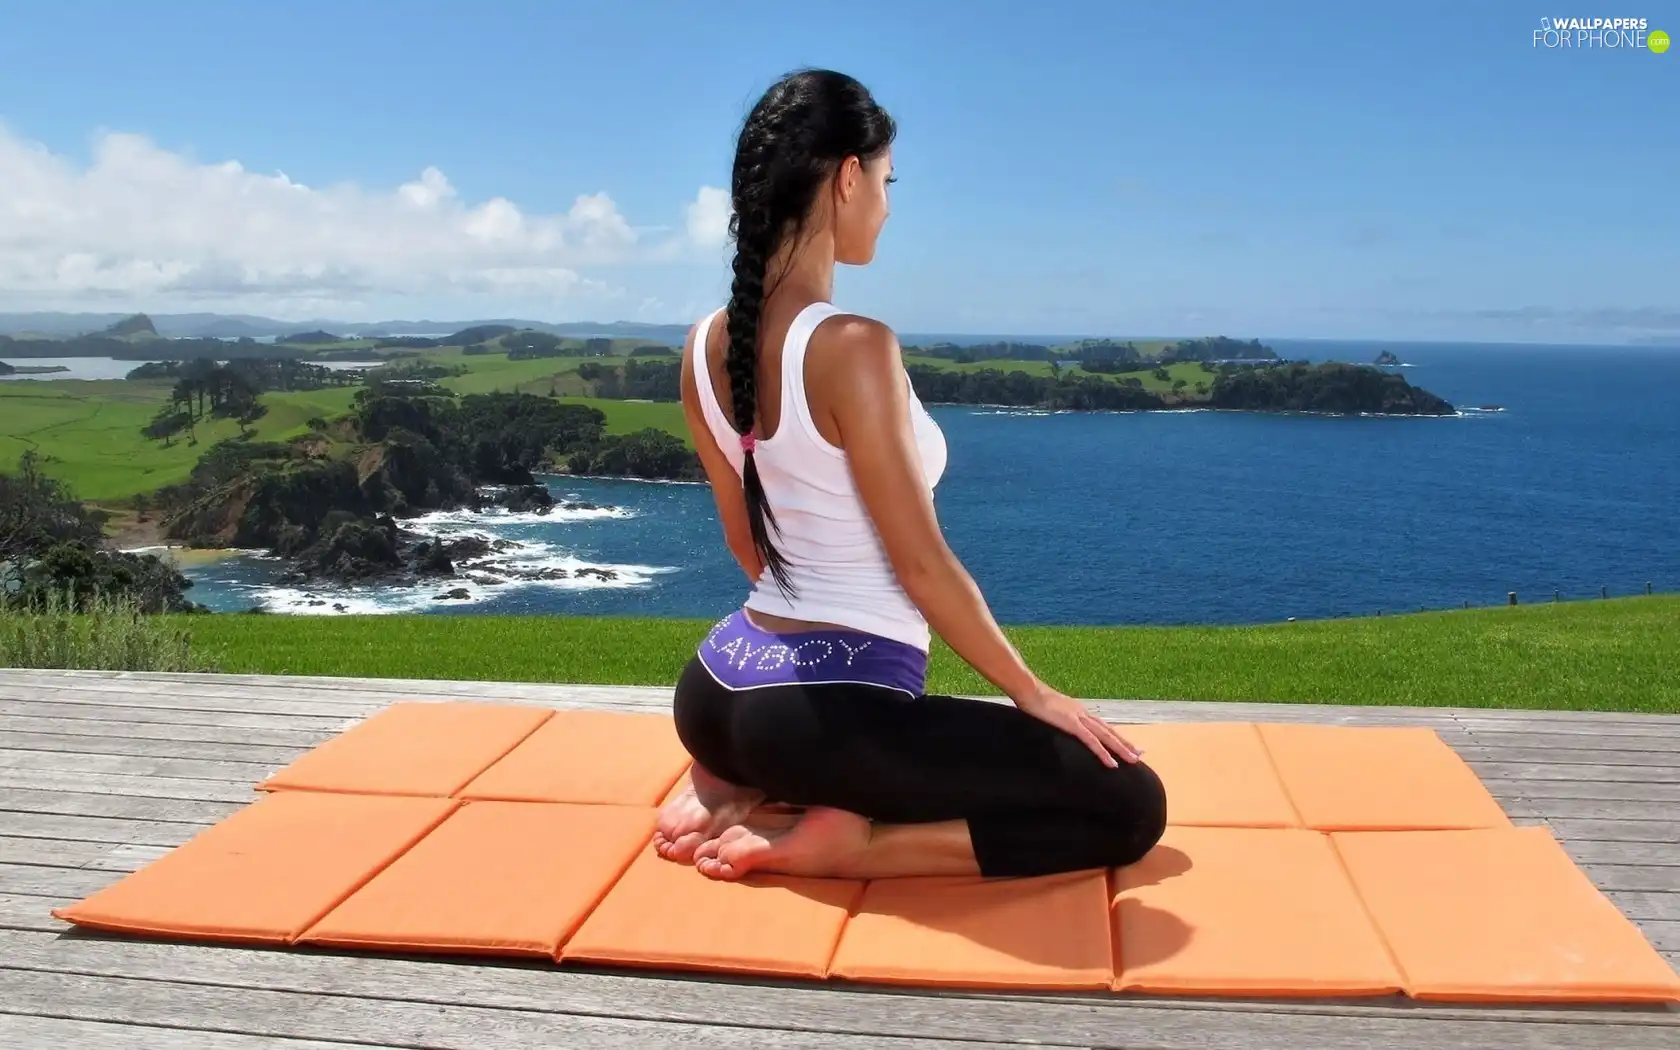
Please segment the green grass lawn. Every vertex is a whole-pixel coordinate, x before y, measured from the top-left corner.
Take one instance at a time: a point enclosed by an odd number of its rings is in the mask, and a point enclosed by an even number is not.
[[[202,453],[217,441],[238,435],[240,426],[232,419],[212,419],[195,427],[197,445],[178,439],[168,445],[144,438],[140,431],[169,397],[170,381],[85,381],[68,380],[0,383],[0,463],[9,471],[24,451],[33,448],[41,455],[47,472],[68,482],[77,498],[95,502],[117,500],[184,480]],[[269,411],[253,427],[256,440],[282,440],[305,433],[309,417],[330,418],[348,411],[354,388],[332,388],[315,391],[269,393],[261,396]]]
[[[664,430],[682,439],[686,445],[692,446],[681,404],[676,402],[652,402],[616,400],[581,397],[562,397],[564,402],[589,405],[602,411],[606,417],[606,433],[621,435],[647,428]]]
[[[528,392],[546,394],[548,380],[564,373],[573,373],[579,364],[590,359],[582,357],[559,357],[509,360],[505,354],[464,355],[457,350],[427,351],[426,360],[446,365],[463,364],[471,370],[465,375],[440,379],[439,384],[459,394],[491,393],[498,391],[510,393],[523,386]]]
[[[1059,688],[1089,698],[1255,700],[1314,703],[1680,712],[1680,594],[1252,627],[1166,628],[1014,628],[1007,631],[1037,672]],[[225,614],[178,619],[224,672],[649,685],[669,685],[710,624],[705,621],[605,618],[459,616],[319,617]],[[996,692],[943,646],[934,652],[931,690],[987,695]]]
[[[1186,393],[1193,394],[1198,383],[1206,384],[1210,389],[1215,376],[1202,370],[1200,363],[1182,362],[1165,367],[1169,376],[1164,380],[1157,377],[1152,369],[1121,374],[1119,378],[1135,377],[1140,380],[1146,389],[1158,392],[1170,392],[1174,381],[1182,379],[1186,384]]]

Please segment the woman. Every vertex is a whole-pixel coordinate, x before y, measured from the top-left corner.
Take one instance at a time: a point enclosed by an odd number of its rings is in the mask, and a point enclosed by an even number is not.
[[[741,131],[733,171],[733,285],[727,307],[696,325],[686,343],[681,384],[686,418],[712,488],[730,549],[754,584],[744,607],[716,626],[682,673],[673,701],[677,729],[693,760],[691,787],[663,808],[654,838],[659,854],[726,881],[753,871],[859,878],[947,874],[1018,876],[1131,864],[1151,850],[1166,826],[1163,785],[1125,740],[1077,702],[1037,679],[1002,634],[977,587],[944,542],[931,497],[946,462],[945,440],[911,389],[892,330],[830,304],[835,264],[867,265],[887,215],[894,123],[855,79],[830,71],[802,71],[782,79],[757,103]],[[1015,703],[923,695],[931,629]],[[793,819],[771,820],[762,802],[804,808]]]

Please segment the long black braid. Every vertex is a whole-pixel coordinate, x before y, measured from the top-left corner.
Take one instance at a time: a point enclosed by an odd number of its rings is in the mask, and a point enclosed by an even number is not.
[[[830,70],[800,70],[781,79],[754,105],[739,134],[732,175],[732,213],[729,230],[735,244],[731,293],[727,309],[728,346],[725,360],[734,426],[745,439],[754,434],[757,416],[757,371],[760,321],[770,289],[765,288],[769,262],[786,238],[798,239],[819,190],[848,156],[871,161],[890,145],[896,133],[894,122],[856,79]],[[757,468],[750,441],[746,441],[742,480],[753,544],[783,592],[792,592],[786,559],[771,541],[770,532],[777,527]]]

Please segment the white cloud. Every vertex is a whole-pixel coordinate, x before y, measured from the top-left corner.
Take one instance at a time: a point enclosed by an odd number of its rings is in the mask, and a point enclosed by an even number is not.
[[[726,242],[728,235],[728,225],[732,210],[730,196],[726,190],[708,186],[701,188],[695,200],[686,206],[687,231],[690,239],[695,244],[706,247],[719,247]]]
[[[530,213],[504,197],[466,202],[436,166],[393,189],[306,186],[284,175],[250,172],[237,162],[199,163],[132,134],[112,133],[96,139],[91,163],[82,167],[0,127],[0,304],[17,309],[237,309],[280,313],[328,311],[354,303],[431,296],[498,301],[621,297],[626,291],[588,275],[596,266],[678,259],[723,243],[729,199],[722,190],[703,186],[687,208],[683,231],[629,224],[608,192],[580,195],[564,213]]]

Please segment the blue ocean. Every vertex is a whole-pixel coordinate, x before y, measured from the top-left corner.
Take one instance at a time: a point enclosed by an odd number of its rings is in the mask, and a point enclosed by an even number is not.
[[[1351,418],[1214,412],[1046,413],[955,407],[932,408],[950,443],[950,464],[936,501],[948,538],[1005,624],[1232,624],[1503,604],[1513,590],[1525,602],[1680,590],[1680,348],[1264,340],[1286,358],[1370,362],[1385,348],[1403,359],[1405,377],[1465,410],[1455,418]],[[414,524],[437,535],[475,534],[512,542],[500,557],[538,579],[470,580],[403,588],[296,588],[276,584],[280,563],[246,554],[191,569],[193,600],[229,612],[262,604],[273,612],[717,616],[741,600],[747,583],[723,545],[709,490],[701,486],[550,477],[555,497],[596,507],[536,515],[441,513]],[[458,585],[468,597],[438,597]]]

